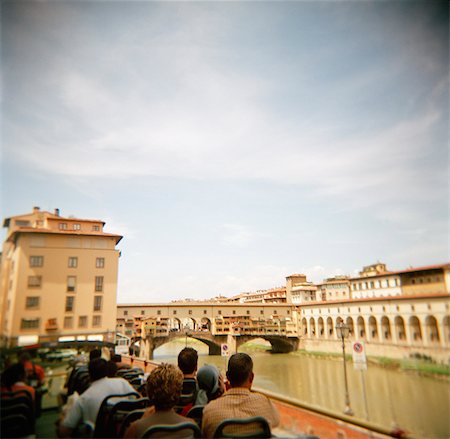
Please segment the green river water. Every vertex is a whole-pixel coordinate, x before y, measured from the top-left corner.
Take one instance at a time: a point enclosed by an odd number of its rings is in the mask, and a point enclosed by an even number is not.
[[[422,376],[416,373],[389,369],[369,364],[368,370],[363,372],[354,370],[350,360],[347,366],[351,406],[356,417],[369,420],[389,428],[395,424],[418,438],[431,438],[448,439],[450,435],[450,383],[445,380]],[[344,406],[344,383],[342,359],[313,357],[296,353],[286,354],[271,354],[267,352],[250,352],[254,361],[255,386],[267,390],[342,413]],[[226,369],[226,357],[209,356],[206,345],[191,339],[180,339],[164,345],[157,349],[154,354],[155,361],[176,363],[177,354],[186,344],[199,350],[199,367],[205,363],[215,364],[223,373]],[[245,345],[239,350],[246,351]]]

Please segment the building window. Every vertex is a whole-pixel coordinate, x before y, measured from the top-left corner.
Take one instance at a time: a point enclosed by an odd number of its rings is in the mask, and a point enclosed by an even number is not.
[[[248,316],[250,314],[250,310],[247,310],[246,314],[247,313]]]
[[[79,328],[83,328],[87,327],[87,316],[79,316],[78,326]]]
[[[161,310],[157,310],[157,315],[161,315]]]
[[[124,310],[124,314],[123,312],[124,316],[126,316],[128,315],[128,310]]]
[[[101,257],[97,257],[99,258],[96,258],[96,268],[104,268],[105,264],[105,258]]]
[[[290,314],[290,310],[287,310],[287,314],[289,315]]]
[[[234,311],[233,309],[232,314],[235,315],[236,313],[235,309]]]
[[[65,312],[73,312],[74,308],[74,304],[75,298],[74,296],[68,296],[66,297]]]
[[[31,288],[40,288],[42,283],[42,277],[40,276],[29,276],[28,279],[28,287]]]
[[[101,316],[93,316],[92,325],[93,327],[97,327],[101,326]]]
[[[21,322],[21,329],[38,329],[40,324],[40,319],[38,318],[34,319],[22,319]]]
[[[98,292],[102,292],[103,290],[103,276],[96,276],[95,279],[95,291]]]
[[[68,267],[71,268],[77,268],[78,262],[78,258],[76,257],[69,257],[68,260]]]
[[[176,315],[177,313],[177,311],[175,310],[173,310],[173,315]]]
[[[26,309],[35,309],[39,307],[40,303],[40,297],[38,296],[30,296],[26,297]]]
[[[30,267],[41,267],[43,266],[44,258],[43,256],[30,256],[29,263]]]
[[[73,230],[81,230],[81,225],[77,223],[74,223],[73,226]]]
[[[64,317],[64,321],[63,326],[64,324],[64,328],[68,329],[69,328],[73,328],[73,317],[69,316],[65,316],[67,317]]]
[[[218,310],[218,315],[221,315],[222,313],[222,311],[220,310]]]
[[[100,231],[100,226],[98,225],[93,225],[92,228],[93,231]]]
[[[192,310],[189,310],[188,313],[190,315],[192,315]]]
[[[203,314],[206,315],[207,314],[207,310],[203,310]]]
[[[75,292],[76,290],[76,277],[74,276],[68,276],[67,279],[67,292]]]
[[[260,310],[260,313],[261,315],[265,313],[264,312],[263,310]]]
[[[275,315],[277,315],[277,310],[274,310],[273,313]]]
[[[94,296],[94,311],[101,311],[102,309],[102,296]]]
[[[145,310],[141,310],[141,315],[145,315]]]
[[[26,220],[15,220],[15,222],[16,226],[23,227],[31,226],[30,225],[30,221]]]
[[[59,223],[58,228],[59,226],[59,230],[67,230],[67,223]]]

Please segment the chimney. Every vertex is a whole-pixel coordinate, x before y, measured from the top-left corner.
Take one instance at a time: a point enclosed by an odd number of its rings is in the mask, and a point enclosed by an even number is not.
[[[40,207],[36,206],[34,206],[33,209],[33,213],[36,213],[40,211]]]
[[[54,214],[57,216],[60,216],[60,212],[59,208],[55,208],[54,210]]]

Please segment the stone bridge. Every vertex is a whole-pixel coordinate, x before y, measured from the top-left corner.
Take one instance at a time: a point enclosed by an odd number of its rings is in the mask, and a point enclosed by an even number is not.
[[[286,353],[298,350],[300,338],[296,337],[288,337],[280,335],[254,334],[256,335],[247,334],[243,335],[238,334],[214,335],[208,331],[188,331],[179,332],[170,332],[166,335],[154,336],[148,336],[140,340],[141,346],[141,351],[140,356],[148,360],[153,359],[154,350],[166,343],[179,338],[188,337],[198,340],[206,344],[209,349],[209,355],[221,355],[221,345],[224,343],[228,344],[230,353],[236,353],[239,347],[248,341],[259,338],[269,341],[271,345],[273,353]]]

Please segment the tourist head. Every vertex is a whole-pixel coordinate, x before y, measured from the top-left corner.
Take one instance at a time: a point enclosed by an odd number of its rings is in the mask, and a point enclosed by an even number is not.
[[[107,377],[111,377],[110,378],[117,376],[118,367],[116,362],[115,362],[111,360],[107,362]]]
[[[95,358],[89,362],[88,368],[91,381],[95,381],[100,379],[106,377],[108,372],[108,365],[106,360],[102,358]]]
[[[198,370],[197,375],[197,380],[199,389],[205,391],[208,401],[212,400],[219,396],[223,393],[223,382],[221,378],[219,370],[215,366],[211,365],[204,365]]]
[[[190,347],[186,347],[179,352],[178,359],[178,366],[185,376],[186,375],[193,374],[197,369],[198,358],[198,354],[196,350]]]
[[[98,358],[101,358],[101,354],[102,354],[100,349],[94,349],[89,352],[89,361],[91,361]]]
[[[228,369],[226,374],[231,387],[250,387],[253,381],[253,362],[251,358],[248,354],[242,353],[236,353],[230,357],[228,364]]]
[[[122,360],[122,358],[120,354],[113,354],[111,357],[111,361],[115,362],[116,363],[120,363]]]
[[[168,410],[174,407],[180,398],[184,378],[181,370],[174,365],[165,363],[163,363],[153,370],[148,377],[146,385],[147,395],[150,400],[154,405],[156,410]]]
[[[31,355],[27,352],[23,352],[19,357],[19,362],[24,363],[31,361]]]
[[[2,373],[1,378],[1,385],[9,389],[13,385],[18,382],[25,381],[26,378],[26,374],[24,366],[22,363],[15,363],[9,367]]]

